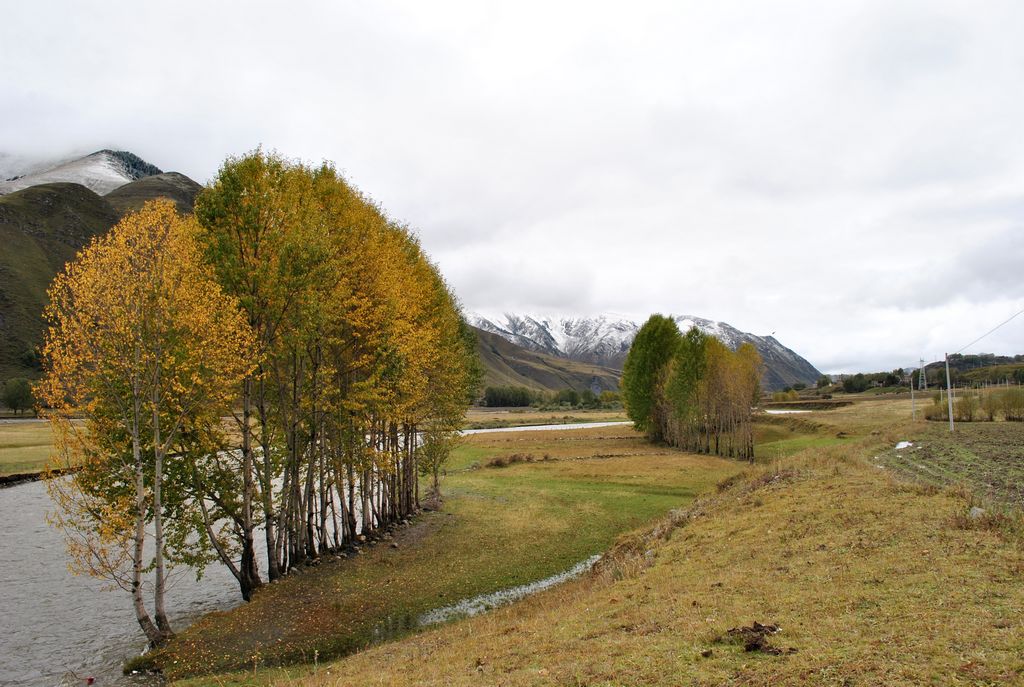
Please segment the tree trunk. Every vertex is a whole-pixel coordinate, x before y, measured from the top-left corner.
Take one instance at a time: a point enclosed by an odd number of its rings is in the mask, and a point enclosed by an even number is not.
[[[259,577],[254,548],[252,507],[254,487],[253,475],[254,465],[250,428],[252,408],[252,379],[246,378],[243,388],[243,491],[242,524],[242,552],[240,564],[240,589],[244,600],[251,601],[252,594],[262,583]]]
[[[279,579],[281,575],[279,564],[280,558],[275,527],[275,516],[273,508],[273,489],[272,456],[265,402],[265,390],[264,383],[261,377],[260,388],[259,420],[260,424],[260,440],[263,463],[263,482],[261,486],[264,511],[265,537],[267,548],[268,580],[273,581]]]
[[[165,637],[170,637],[174,634],[167,616],[165,606],[165,587],[164,539],[162,497],[162,480],[164,453],[160,427],[159,414],[157,410],[159,381],[153,386],[152,407],[154,465],[153,488],[153,507],[155,546],[154,572],[155,576],[154,591],[154,607],[156,624]]]
[[[134,402],[134,415],[132,423],[132,444],[135,478],[135,527],[132,558],[132,599],[137,620],[151,647],[156,647],[162,644],[165,638],[150,617],[145,607],[142,594],[142,577],[145,534],[146,502],[139,423],[140,409],[140,401],[136,392]]]

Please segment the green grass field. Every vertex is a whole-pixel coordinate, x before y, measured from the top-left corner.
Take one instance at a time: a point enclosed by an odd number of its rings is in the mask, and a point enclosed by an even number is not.
[[[34,420],[0,420],[0,475],[6,475],[39,472],[46,468],[52,450],[52,432],[48,423]]]

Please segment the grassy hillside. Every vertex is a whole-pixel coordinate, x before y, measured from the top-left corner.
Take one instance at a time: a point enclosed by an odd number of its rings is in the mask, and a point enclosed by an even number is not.
[[[0,295],[0,380],[15,376],[34,376],[36,372],[29,359],[30,354],[41,341],[43,329],[41,314],[46,302],[46,290],[54,275],[93,237],[109,229],[119,219],[114,209],[97,194],[78,184],[57,183],[35,186],[0,197]]]
[[[860,450],[824,449],[755,475],[633,537],[623,540],[601,574],[509,609],[357,655],[287,684],[308,686],[373,684],[383,674],[390,685],[623,685],[824,685],[1019,684],[1024,675],[1024,629],[1020,620],[1024,593],[1019,542],[999,528],[965,519],[967,504],[959,494],[898,482],[864,460]],[[772,628],[758,633],[755,623]]]
[[[478,339],[478,352],[485,371],[484,386],[522,386],[540,390],[557,390],[572,388],[580,391],[590,388],[596,391],[607,390],[617,390],[621,372],[613,369],[530,351],[509,342],[499,336],[479,329],[474,329]]]
[[[0,349],[0,382],[15,376],[34,377],[39,373],[31,356],[41,342],[44,329],[42,314],[46,301],[46,291],[53,278],[76,253],[94,237],[108,231],[126,211],[139,209],[146,201],[165,196],[175,201],[181,211],[190,210],[200,186],[183,175],[168,173],[142,179],[125,185],[102,197],[79,184],[59,183],[37,185],[0,197]]]

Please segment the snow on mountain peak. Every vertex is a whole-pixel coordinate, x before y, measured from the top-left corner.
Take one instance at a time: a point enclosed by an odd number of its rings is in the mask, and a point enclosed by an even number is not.
[[[556,356],[620,369],[640,324],[633,321],[604,315],[593,317],[539,317],[509,313],[496,316],[470,312],[466,316],[468,323],[480,329],[496,334],[521,347]],[[813,383],[821,375],[811,364],[770,336],[760,336],[743,332],[726,323],[688,315],[673,317],[680,331],[684,332],[694,326],[707,334],[714,336],[734,350],[744,343],[750,343],[757,348],[766,364],[765,384],[768,389],[779,388],[798,381]]]
[[[22,159],[0,155],[0,167],[5,175],[0,182],[0,196],[35,185],[60,182],[81,184],[102,196],[117,188],[137,179],[161,173],[161,170],[129,152],[104,149],[83,157],[44,164],[38,163],[31,165]]]

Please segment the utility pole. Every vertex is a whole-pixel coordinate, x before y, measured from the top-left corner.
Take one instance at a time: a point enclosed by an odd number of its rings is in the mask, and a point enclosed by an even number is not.
[[[910,389],[912,404],[912,420],[916,422],[916,405],[914,393],[914,383],[913,374],[910,377]]]
[[[952,389],[950,381],[949,358],[948,352],[945,356],[945,363],[947,387],[947,397],[950,432],[954,431],[953,409],[952,396]]]

